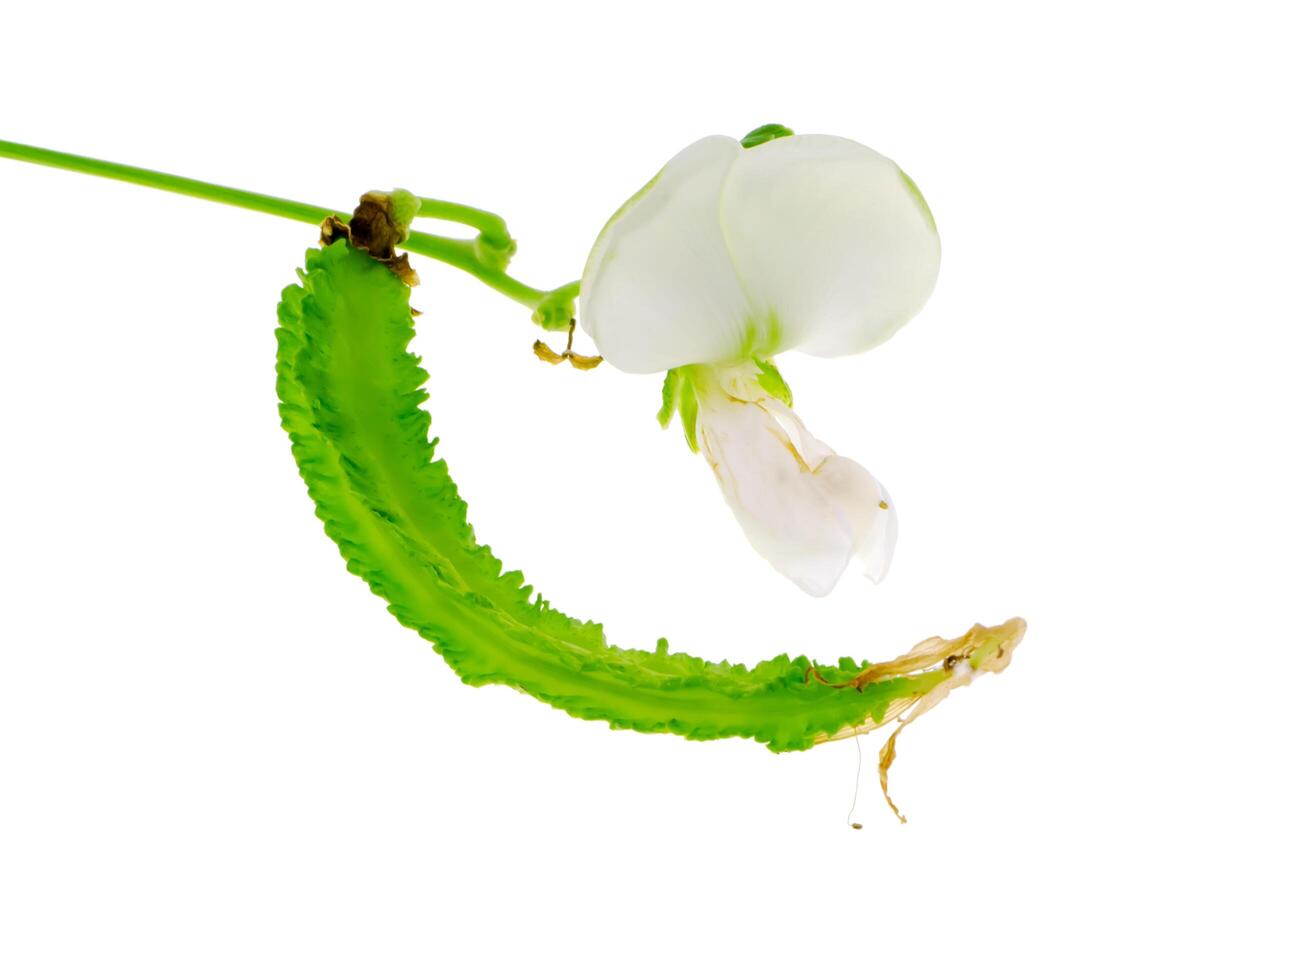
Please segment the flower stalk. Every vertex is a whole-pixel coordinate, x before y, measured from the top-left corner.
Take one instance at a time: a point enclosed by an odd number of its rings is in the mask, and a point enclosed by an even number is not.
[[[566,330],[571,323],[579,283],[571,283],[552,291],[534,288],[508,275],[505,269],[516,248],[503,219],[489,212],[457,203],[422,198],[416,216],[458,222],[479,232],[475,239],[458,239],[412,230],[402,244],[407,250],[461,269],[508,298],[532,310],[536,324],[548,330]],[[0,140],[0,158],[6,158],[143,186],[316,225],[331,217],[347,218],[353,209],[336,209],[90,157],[8,141]]]

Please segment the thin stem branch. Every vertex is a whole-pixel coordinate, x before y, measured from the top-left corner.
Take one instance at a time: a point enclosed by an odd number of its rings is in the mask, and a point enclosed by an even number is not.
[[[460,223],[478,231],[486,242],[501,247],[506,247],[512,242],[505,220],[496,214],[480,209],[461,204],[434,199],[418,195],[420,202],[418,216]]]
[[[333,209],[241,190],[137,167],[0,140],[0,156],[50,167],[88,174],[204,199],[305,222],[320,224],[327,216],[338,213],[348,215],[350,211],[338,212]]]
[[[13,142],[0,140],[0,157],[102,177],[207,200],[317,225],[331,215],[348,216],[353,209],[333,209],[127,165]],[[459,268],[511,299],[534,310],[556,291],[538,290],[517,280],[502,270],[487,265],[478,258],[473,241],[457,239],[420,232],[411,232],[403,245],[411,251]],[[424,204],[421,214],[466,223],[488,237],[500,235],[508,241],[506,226],[502,219],[481,210],[448,202],[431,201],[429,211]]]

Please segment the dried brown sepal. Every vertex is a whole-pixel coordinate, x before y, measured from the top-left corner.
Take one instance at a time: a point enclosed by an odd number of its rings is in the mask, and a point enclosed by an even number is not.
[[[364,251],[386,266],[406,285],[413,287],[419,284],[419,278],[410,265],[407,253],[396,252],[396,246],[406,238],[406,230],[394,221],[392,206],[387,195],[376,192],[370,192],[360,197],[360,202],[347,224],[335,215],[327,217],[321,225],[321,242],[325,246],[341,239]]]
[[[882,792],[887,803],[901,823],[905,824],[907,821],[904,815],[893,801],[888,790],[888,771],[896,757],[896,740],[904,725],[900,725],[890,736],[880,751],[878,771]]]
[[[566,355],[557,353],[541,340],[536,340],[533,345],[533,351],[539,359],[553,365],[561,364],[566,359]]]
[[[536,340],[532,348],[537,357],[550,364],[556,365],[568,361],[574,369],[585,371],[593,370],[603,362],[603,357],[596,355],[582,355],[575,352],[572,347],[575,324],[572,319],[568,337],[567,348],[559,354],[541,340]]]
[[[603,358],[597,355],[589,356],[577,354],[572,351],[568,351],[566,355],[574,368],[586,371],[591,370],[597,367],[603,362]]]
[[[409,262],[408,253],[400,253],[388,260],[383,259],[379,260],[391,270],[406,286],[413,287],[419,285],[419,277]]]
[[[395,257],[397,247],[407,236],[407,230],[397,224],[389,195],[378,192],[369,192],[361,196],[360,201],[349,221],[353,244],[364,249],[382,262]]]
[[[349,226],[336,215],[331,215],[322,221],[320,228],[320,241],[323,247],[328,246],[341,239],[352,241]]]
[[[1022,639],[1025,627],[1024,620],[1016,618],[996,627],[985,627],[977,624],[961,637],[949,640],[939,637],[932,637],[921,642],[906,654],[891,661],[870,665],[850,680],[834,684],[825,679],[814,666],[807,669],[805,678],[808,682],[813,677],[822,684],[836,688],[849,687],[862,690],[869,684],[941,666],[949,671],[977,651],[991,647],[996,651],[990,659],[985,657],[981,670],[987,672],[1001,672],[1009,662],[1010,652]]]
[[[882,748],[879,760],[879,777],[885,800],[903,824],[907,820],[888,794],[888,772],[896,758],[896,741],[903,728],[932,709],[958,687],[966,686],[981,673],[1001,673],[1009,664],[1013,650],[1023,638],[1026,626],[1024,619],[1014,618],[997,627],[975,626],[961,637],[950,640],[935,636],[920,643],[905,655],[885,663],[871,665],[848,681],[832,684],[812,666],[806,673],[807,683],[813,678],[829,687],[851,687],[858,691],[875,682],[919,674],[935,669],[942,673],[937,682],[926,694],[900,698],[891,702],[878,720],[868,717],[859,724],[849,726],[831,735],[817,736],[816,743],[857,736],[897,720],[898,725]]]

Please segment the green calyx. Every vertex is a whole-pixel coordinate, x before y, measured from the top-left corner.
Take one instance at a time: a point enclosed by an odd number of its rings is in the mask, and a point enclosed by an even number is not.
[[[758,370],[757,382],[764,391],[772,397],[784,403],[789,408],[793,408],[793,398],[791,389],[778,370],[772,362],[759,357],[754,357],[753,361]]]
[[[410,192],[403,189],[396,189],[387,194],[392,217],[396,225],[406,234],[413,221],[418,215],[422,202]]]
[[[699,449],[697,434],[698,400],[691,375],[692,365],[669,370],[663,384],[661,407],[656,417],[662,428],[667,428],[672,418],[678,413],[681,419],[686,440],[692,452],[697,453]]]
[[[696,453],[700,449],[697,430],[699,410],[699,385],[720,385],[713,375],[713,368],[701,365],[687,365],[667,371],[662,390],[662,400],[657,419],[662,428],[667,428],[677,412],[681,420],[686,440],[691,450]],[[791,408],[794,402],[791,390],[773,362],[758,356],[754,356],[750,359],[757,370],[753,380],[761,391]]]
[[[567,330],[575,325],[575,308],[581,282],[575,281],[544,294],[532,311],[532,321],[544,330],[555,331]]]
[[[776,139],[795,135],[792,130],[780,124],[772,123],[757,127],[742,138],[740,142],[745,149],[751,148]]]

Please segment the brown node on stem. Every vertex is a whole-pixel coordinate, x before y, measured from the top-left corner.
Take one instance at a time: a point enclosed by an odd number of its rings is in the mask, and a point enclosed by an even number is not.
[[[409,262],[407,253],[396,252],[396,248],[407,237],[407,230],[396,221],[390,196],[379,192],[369,192],[360,198],[360,202],[347,224],[334,214],[323,221],[321,228],[322,245],[328,245],[342,238],[370,255],[388,268],[405,284],[411,287],[418,285],[419,279]]]

